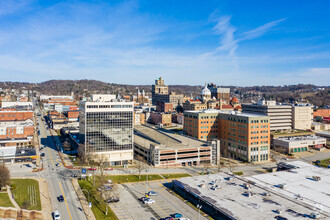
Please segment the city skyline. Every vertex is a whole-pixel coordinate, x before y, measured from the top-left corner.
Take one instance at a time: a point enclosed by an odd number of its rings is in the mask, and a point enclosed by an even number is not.
[[[330,57],[329,29],[327,9],[330,3],[323,1],[293,1],[289,2],[281,1],[267,3],[254,1],[250,2],[210,1],[206,4],[200,4],[196,1],[168,1],[165,6],[162,1],[114,1],[110,3],[103,1],[78,1],[70,2],[60,1],[56,3],[29,1],[1,1],[0,6],[0,23],[2,27],[0,34],[0,74],[3,81],[15,81],[40,82],[52,79],[94,79],[112,83],[140,85],[152,84],[155,79],[162,75],[168,85],[190,84],[194,85],[212,82],[221,85],[249,86],[254,85],[289,85],[303,83],[325,86],[330,84],[329,78],[330,68],[328,61]]]

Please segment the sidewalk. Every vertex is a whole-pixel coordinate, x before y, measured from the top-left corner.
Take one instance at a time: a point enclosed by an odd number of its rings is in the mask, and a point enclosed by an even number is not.
[[[19,205],[17,203],[13,198],[12,191],[11,193],[10,186],[7,185],[7,191],[9,198],[11,202],[14,206],[16,209],[20,209]]]
[[[73,180],[72,178],[72,184],[78,197],[81,204],[84,210],[85,215],[88,220],[96,220],[96,219],[91,209],[92,208],[89,208],[88,202],[79,185],[78,180],[74,178]]]

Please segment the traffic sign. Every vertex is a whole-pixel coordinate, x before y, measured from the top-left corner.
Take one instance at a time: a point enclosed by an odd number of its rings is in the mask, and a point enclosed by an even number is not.
[[[82,168],[82,173],[86,173],[86,169],[84,168]]]

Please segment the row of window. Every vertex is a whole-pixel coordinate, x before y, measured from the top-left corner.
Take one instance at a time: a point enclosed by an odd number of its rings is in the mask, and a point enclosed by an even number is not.
[[[268,125],[261,125],[260,128],[268,128]],[[257,126],[251,126],[251,129],[259,128],[258,124]]]
[[[251,134],[259,134],[259,131],[251,131]],[[268,133],[268,131],[267,130],[264,130],[260,131],[260,133]]]
[[[259,136],[253,136],[255,137],[251,137],[251,139],[259,139]],[[268,138],[268,136],[260,136],[260,139]]]
[[[259,120],[251,120],[251,123],[259,123]],[[268,123],[268,120],[260,120],[260,123]]]
[[[134,106],[130,105],[88,105],[87,108],[131,108]]]

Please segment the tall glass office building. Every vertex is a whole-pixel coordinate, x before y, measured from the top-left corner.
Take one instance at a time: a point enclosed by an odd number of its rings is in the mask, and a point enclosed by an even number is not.
[[[84,144],[84,150],[86,154],[102,155],[110,165],[121,165],[129,163],[133,160],[133,102],[120,102],[114,99],[103,99],[94,97],[93,101],[80,102],[80,142]]]

